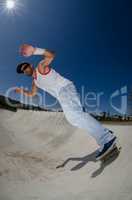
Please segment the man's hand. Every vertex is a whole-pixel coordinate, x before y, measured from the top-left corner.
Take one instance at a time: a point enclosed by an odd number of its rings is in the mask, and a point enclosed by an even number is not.
[[[27,44],[23,44],[20,48],[20,49],[19,51],[21,55],[27,57],[32,56],[35,51],[35,48],[32,46]]]
[[[34,82],[33,80],[32,85],[32,90],[31,91],[27,91],[22,88],[16,88],[15,91],[17,93],[22,94],[26,96],[31,97],[35,96],[37,93],[37,87]]]
[[[19,94],[23,93],[23,89],[21,88],[16,88],[15,91],[17,93],[21,93]]]

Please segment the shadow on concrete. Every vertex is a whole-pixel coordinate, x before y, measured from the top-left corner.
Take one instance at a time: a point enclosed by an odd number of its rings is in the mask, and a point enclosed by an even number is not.
[[[113,155],[109,157],[106,161],[96,161],[95,155],[96,157],[96,151],[92,153],[83,157],[73,157],[69,158],[60,165],[56,167],[56,169],[63,168],[71,161],[77,161],[80,163],[78,164],[71,169],[71,171],[74,171],[79,170],[84,167],[90,162],[92,162],[97,163],[95,162],[100,162],[100,166],[99,169],[98,169],[92,173],[91,177],[94,178],[101,174],[107,166],[114,162],[118,157],[119,155],[119,151],[117,154],[117,152]]]

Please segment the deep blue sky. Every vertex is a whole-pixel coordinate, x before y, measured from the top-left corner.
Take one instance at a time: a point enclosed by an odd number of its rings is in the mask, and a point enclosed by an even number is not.
[[[130,1],[126,0],[46,0],[18,0],[24,5],[15,16],[7,13],[0,13],[0,93],[5,94],[6,90],[13,86],[26,86],[30,87],[31,79],[23,76],[17,75],[15,70],[18,62],[25,61],[29,61],[35,64],[42,58],[34,57],[26,59],[19,56],[18,51],[19,46],[24,43],[29,43],[35,46],[52,49],[56,51],[56,58],[53,64],[54,68],[63,75],[73,81],[76,85],[79,92],[81,91],[81,86],[85,86],[85,93],[90,92],[104,92],[100,108],[102,110],[109,110],[108,99],[111,93],[120,88],[126,85],[131,87],[132,65],[132,58],[131,54],[132,50],[132,28],[131,24],[132,18]],[[54,101],[51,97],[47,95],[47,102]],[[11,97],[19,99],[19,95],[12,94]]]

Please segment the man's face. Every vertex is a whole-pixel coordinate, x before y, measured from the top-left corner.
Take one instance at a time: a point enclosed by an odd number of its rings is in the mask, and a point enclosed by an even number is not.
[[[31,65],[30,65],[24,70],[24,74],[28,76],[32,76],[33,72],[33,69]]]

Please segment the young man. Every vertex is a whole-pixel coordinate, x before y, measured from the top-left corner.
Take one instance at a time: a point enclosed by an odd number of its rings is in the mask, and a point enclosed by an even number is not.
[[[68,121],[73,125],[83,129],[87,130],[90,135],[95,139],[97,143],[100,147],[97,152],[96,159],[99,160],[111,150],[112,150],[116,143],[116,138],[113,133],[113,132],[105,128],[95,119],[87,113],[83,112],[83,110],[78,94],[74,85],[73,82],[63,77],[52,68],[51,69],[50,65],[53,60],[55,56],[55,54],[51,51],[45,50],[47,49],[34,48],[33,46],[25,44],[20,47],[20,54],[26,57],[34,55],[40,55],[44,57],[44,59],[40,62],[36,68],[37,69],[33,69],[32,65],[28,63],[22,63],[17,66],[17,73],[22,73],[28,76],[32,76],[33,77],[32,86],[32,90],[30,91],[26,91],[20,88],[16,88],[15,91],[17,93],[21,93],[30,97],[36,95],[37,91],[37,88],[42,88],[40,89],[44,90],[53,96],[57,98],[61,106]]]

